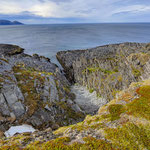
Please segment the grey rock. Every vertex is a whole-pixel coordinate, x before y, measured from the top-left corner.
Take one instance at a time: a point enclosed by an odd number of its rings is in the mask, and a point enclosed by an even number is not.
[[[67,125],[78,122],[84,119],[84,115],[82,110],[80,113],[83,114],[83,117],[73,117],[67,113],[69,109],[76,114],[76,112],[66,101],[67,99],[71,99],[71,93],[65,91],[66,87],[70,87],[70,84],[66,78],[57,65],[51,63],[50,59],[42,56],[36,55],[32,56],[25,54],[23,48],[14,45],[0,44],[0,114],[7,120],[3,124],[4,129],[8,129],[12,125],[20,125],[20,123],[27,123],[33,125],[37,129],[44,129],[48,127],[53,126],[53,124],[57,124],[60,126]],[[66,122],[63,118],[67,118]],[[71,103],[75,104],[74,102]]]
[[[18,47],[20,46],[6,44],[0,44],[0,54],[3,55],[13,55],[22,53],[24,50],[25,49]]]
[[[51,102],[56,100],[57,102],[59,98],[58,95],[56,84],[53,76],[49,76],[49,82],[51,87],[50,88],[50,98]]]
[[[84,50],[62,51],[57,53],[57,58],[60,63],[64,69],[65,75],[69,79],[71,83],[77,83],[80,85],[85,86],[92,91],[95,90],[97,94],[106,100],[106,102],[114,98],[117,92],[122,90],[126,88],[133,82],[140,81],[149,77],[150,73],[150,65],[149,50],[147,47],[148,44],[142,43],[123,43],[119,44],[114,44],[102,46],[90,49]]]
[[[17,102],[15,103],[10,107],[16,116],[17,118],[21,116],[25,113],[25,109],[22,103],[21,102]]]

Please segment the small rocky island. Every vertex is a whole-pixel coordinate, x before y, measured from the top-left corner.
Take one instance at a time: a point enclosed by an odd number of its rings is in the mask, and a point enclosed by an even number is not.
[[[48,58],[35,54],[32,56],[25,54],[23,49],[18,46],[1,44],[0,47],[0,131],[1,135],[0,144],[0,149],[23,149],[28,150],[32,149],[67,150],[99,150],[97,149],[106,150],[129,149],[146,150],[150,150],[150,84],[150,43],[122,43],[102,46],[91,49],[70,51],[62,51],[57,53],[57,58],[64,70],[59,69],[57,65],[53,64]],[[85,108],[76,101],[76,96],[71,89],[74,84],[78,86],[86,87],[90,93],[95,92],[102,104],[98,111],[93,115],[88,114]],[[27,133],[17,134],[8,138],[4,136],[5,131],[14,126],[22,125],[24,124],[32,125],[35,130],[33,133],[25,132]]]

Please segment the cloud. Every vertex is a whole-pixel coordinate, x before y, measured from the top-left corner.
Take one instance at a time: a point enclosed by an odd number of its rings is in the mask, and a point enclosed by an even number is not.
[[[146,12],[150,12],[150,6],[142,5],[134,5],[130,6],[124,7],[114,10],[116,11],[112,11],[112,14],[125,13],[125,12],[132,13],[137,13]]]
[[[26,16],[30,17],[30,20],[33,20],[39,17],[40,18],[45,18],[50,19],[54,18],[58,19],[69,18],[77,18],[85,20],[89,20],[89,22],[106,22],[118,20],[119,21],[120,14],[125,13],[128,15],[131,14],[136,14],[137,16],[142,13],[150,13],[150,3],[145,0],[141,1],[142,0],[128,0],[124,1],[120,0],[18,0],[0,0],[0,15],[10,15],[14,16],[18,15],[23,17]],[[118,19],[116,16],[119,14]]]

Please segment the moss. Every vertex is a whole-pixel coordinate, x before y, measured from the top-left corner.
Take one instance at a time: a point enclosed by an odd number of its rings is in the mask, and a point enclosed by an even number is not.
[[[121,92],[117,90],[113,90],[112,92],[112,96],[115,97],[117,93]]]
[[[63,88],[66,94],[71,100],[75,100],[76,96],[75,94],[71,92],[71,90],[69,86],[64,85]],[[58,90],[59,92],[59,87],[57,88]],[[62,95],[60,94],[59,94],[60,96]]]
[[[71,107],[71,106],[66,103],[62,101],[61,102],[57,102],[56,105],[62,108],[65,112],[66,113],[64,115],[68,116],[66,117],[70,119],[71,118],[75,120],[79,119],[80,118],[84,118],[85,117],[83,113],[81,112],[75,112]]]
[[[92,93],[94,92],[94,89],[89,89],[89,92]]]
[[[40,95],[41,94],[37,92],[35,85],[35,79],[39,82],[41,87],[43,86],[45,81],[45,77],[40,75],[42,74],[41,73],[30,68],[30,70],[28,67],[28,69],[23,66],[25,65],[17,65],[19,66],[14,66],[13,69],[14,72],[17,80],[18,81],[18,85],[23,93],[25,98],[25,104],[29,107],[28,111],[28,115],[32,115],[38,107],[39,105],[44,107],[44,105],[41,100]]]
[[[90,126],[91,129],[98,129],[96,130],[103,128],[104,126],[104,124],[102,123],[96,123]]]
[[[116,66],[115,65],[114,72],[119,72],[118,66]]]
[[[33,150],[37,149],[38,150],[38,149],[43,150],[115,150],[115,149],[117,150],[117,148],[116,148],[110,143],[104,140],[98,140],[92,137],[86,137],[82,140],[84,140],[84,143],[74,143],[70,145],[69,142],[70,142],[70,138],[66,137],[61,137],[63,138],[58,138],[54,140],[49,141],[40,145],[36,145],[33,143],[27,146],[28,147],[24,149],[27,150]]]
[[[56,79],[55,81],[56,86],[58,93],[58,95],[60,100],[64,98],[64,96],[60,90],[59,83]],[[64,88],[64,87],[63,86],[63,88]]]
[[[130,103],[127,105],[128,113],[133,115],[136,116],[143,117],[149,120],[150,120],[150,86],[148,85],[144,85],[146,86],[143,86],[137,89],[136,91],[140,96],[139,98],[135,99]]]
[[[65,131],[71,126],[73,126],[71,125],[69,126],[67,126],[61,127],[52,133],[54,133],[56,135],[62,135],[64,131]]]
[[[129,102],[129,100],[133,98],[133,97],[130,92],[127,92],[126,90],[126,92],[122,94],[119,98],[119,100],[123,100],[124,101]]]
[[[58,138],[54,140],[53,140],[43,143],[37,142],[39,143],[35,142],[27,146],[28,147],[24,149],[26,150],[38,150],[36,149],[43,150],[69,150],[68,148],[70,147],[65,144],[66,143],[70,142],[70,138],[66,137],[61,137],[63,138]]]
[[[69,129],[71,130],[75,130],[80,132],[85,131],[87,131],[89,129],[99,129],[104,127],[104,124],[100,122],[104,119],[102,117],[98,115],[94,116],[87,115],[84,121],[82,122],[80,122],[76,124],[65,127],[59,128],[58,130],[54,131],[54,134],[58,135],[62,135],[63,133]]]
[[[111,121],[115,120],[120,118],[120,114],[126,111],[125,110],[125,109],[123,105],[119,104],[111,104],[113,105],[109,105],[108,110],[110,114]]]
[[[110,150],[114,149],[114,150],[118,148],[114,148],[114,147],[111,143],[107,142],[104,140],[98,140],[92,137],[87,137],[83,139],[85,142],[85,144],[81,145],[83,148],[83,150],[85,146],[86,147],[89,149],[96,150]]]
[[[20,150],[19,146],[16,144],[11,144],[13,145],[8,146],[10,145],[6,146],[7,145],[0,147],[0,150]]]
[[[150,98],[150,85],[146,85],[142,86],[135,91],[141,96],[146,98]]]
[[[80,143],[76,143],[70,144],[70,138],[66,137],[57,138],[53,140],[46,142],[40,142],[36,141],[28,145],[25,149],[28,150],[116,150],[146,150],[150,149],[150,126],[149,122],[150,116],[150,81],[145,81],[138,83],[138,87],[135,83],[131,85],[131,89],[123,91],[119,98],[111,101],[110,103],[106,105],[101,108],[101,115],[94,115],[96,116],[87,115],[84,121],[76,124],[65,127],[60,128],[54,132],[56,137],[66,135],[72,133],[84,133],[89,131],[95,133],[100,133],[100,137],[104,137],[105,140],[96,139],[92,137],[87,137],[83,138],[84,142]],[[68,113],[67,108],[69,106],[62,102],[57,105],[61,107]],[[126,105],[116,104],[116,103],[123,99],[128,103]],[[21,139],[23,142],[28,143],[28,139],[22,138]],[[133,93],[134,97],[137,93],[139,96],[139,98],[134,98],[132,95]],[[12,145],[16,145],[16,143],[12,143]],[[130,113],[130,116],[126,115]],[[122,120],[126,118],[128,120]],[[135,119],[133,123],[133,118]],[[115,120],[115,122],[110,122]],[[7,149],[11,148],[9,146]],[[122,115],[120,114],[125,113]],[[72,113],[73,112],[69,110]],[[17,137],[16,140],[17,142]]]
[[[100,93],[99,94],[97,90],[96,96],[99,98],[102,98],[102,95]]]
[[[82,74],[85,74],[87,70],[89,73],[97,72],[95,71],[102,72],[105,74],[112,74],[116,72],[117,71],[118,73],[118,70],[114,69],[116,70],[112,71],[114,70],[110,71],[112,70],[103,69],[99,67],[88,67],[82,71]]]
[[[80,132],[83,131],[87,130],[89,127],[88,125],[84,125],[84,122],[81,122],[75,125],[72,125],[71,128],[72,130],[76,130]]]
[[[40,141],[35,141],[31,143],[24,148],[24,150],[42,150],[42,148],[41,147],[43,143]],[[44,148],[43,150],[45,150]]]
[[[121,127],[115,128],[116,129],[112,128],[110,130],[110,128],[105,130],[107,134],[107,139],[111,140],[112,143],[117,146],[121,149],[124,150],[128,149],[131,150],[135,149],[137,150],[146,149],[150,149],[150,142],[149,144],[150,139],[150,135],[149,126],[145,127],[147,126],[138,125],[138,126],[132,123],[127,123],[127,124]]]
[[[27,136],[17,135],[19,136],[15,136],[11,138],[6,138],[5,140],[1,140],[0,145],[0,150],[18,150],[22,149],[20,148],[22,143],[26,144],[32,139],[28,136]]]
[[[119,77],[118,75],[118,81],[121,82],[123,81],[123,78],[121,74]]]
[[[137,77],[141,76],[141,71],[132,66],[132,72],[135,77]]]
[[[92,115],[87,115],[84,121],[84,123],[85,123],[89,125],[93,123],[95,124],[96,123],[102,120],[102,117],[98,115],[90,116]]]
[[[68,95],[71,91],[70,87],[66,86],[62,88],[64,89],[64,90]]]

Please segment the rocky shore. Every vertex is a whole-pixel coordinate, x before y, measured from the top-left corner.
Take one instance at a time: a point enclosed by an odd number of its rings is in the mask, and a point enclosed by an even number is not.
[[[0,98],[0,114],[1,112],[0,124],[1,136],[11,125],[29,124],[38,129],[33,133],[29,133],[17,134],[10,138],[2,137],[0,140],[0,150],[8,150],[12,149],[19,150],[21,149],[28,150],[32,149],[41,150],[119,150],[133,149],[140,150],[150,150],[150,144],[150,71],[150,44],[138,43],[124,43],[101,46],[93,49],[57,52],[57,58],[64,69],[64,73],[54,64],[47,58],[36,55],[30,56],[24,53],[22,48],[12,45],[0,45],[0,79],[1,83]],[[84,86],[88,89],[90,93],[97,93],[97,100],[102,100],[103,106],[101,106],[96,114],[92,116],[88,114],[84,120],[85,115],[84,108],[84,102],[78,103],[80,96],[75,97],[70,86],[77,83],[73,90],[77,90],[77,86]],[[90,98],[85,104],[91,103]],[[99,105],[99,103],[95,102],[93,103]],[[83,93],[79,91],[76,93]],[[90,114],[91,112],[89,107]]]

